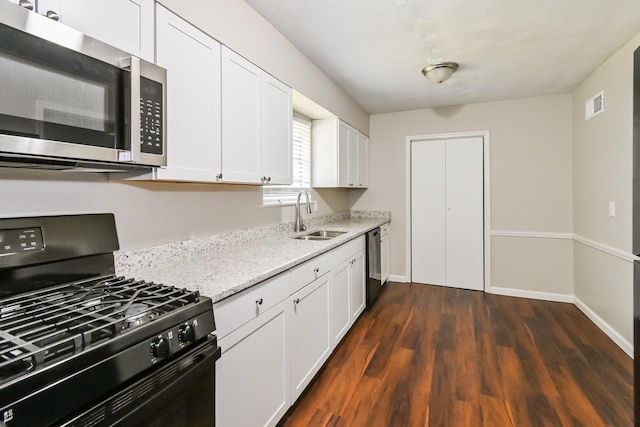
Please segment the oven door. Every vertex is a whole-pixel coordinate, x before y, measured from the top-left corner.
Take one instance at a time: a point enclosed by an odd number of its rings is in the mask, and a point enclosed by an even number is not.
[[[221,351],[214,336],[210,336],[202,344],[180,357],[165,364],[151,373],[116,391],[102,401],[62,424],[62,426],[133,426],[158,427],[165,426],[180,427],[215,426],[215,361],[220,357]]]

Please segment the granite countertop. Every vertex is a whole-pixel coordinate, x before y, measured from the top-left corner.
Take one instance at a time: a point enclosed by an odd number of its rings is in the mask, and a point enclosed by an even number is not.
[[[267,227],[247,230],[126,252],[116,252],[115,259],[117,274],[198,291],[216,302],[239,292],[353,239],[391,220],[390,212],[353,211],[317,218],[307,221],[308,230],[301,233],[293,233],[293,222]],[[290,238],[313,231],[330,230],[348,231],[344,235],[325,241],[298,240]]]

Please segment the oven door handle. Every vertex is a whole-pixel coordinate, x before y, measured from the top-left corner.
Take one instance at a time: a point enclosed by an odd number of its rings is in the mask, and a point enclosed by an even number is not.
[[[123,69],[128,69],[130,73],[130,104],[129,108],[130,112],[130,151],[121,151],[119,155],[119,160],[134,163],[139,163],[141,158],[141,107],[140,103],[141,99],[141,77],[140,58],[132,56],[121,59],[120,64]]]

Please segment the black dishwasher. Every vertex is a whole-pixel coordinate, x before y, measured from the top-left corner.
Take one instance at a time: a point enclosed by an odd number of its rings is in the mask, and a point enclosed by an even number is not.
[[[380,233],[380,228],[373,229],[366,234],[367,248],[366,260],[367,270],[367,282],[366,291],[367,309],[371,308],[380,294],[382,288],[381,277],[381,259],[380,255],[381,249]]]

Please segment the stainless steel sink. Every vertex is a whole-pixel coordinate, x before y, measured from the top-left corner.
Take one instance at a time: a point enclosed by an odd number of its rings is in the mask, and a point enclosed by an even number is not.
[[[317,231],[313,232],[307,234],[307,236],[319,237],[328,238],[333,238],[347,233],[344,231],[322,230],[321,231]]]
[[[344,234],[348,232],[344,231],[325,230],[316,231],[312,232],[299,236],[292,238],[299,240],[313,240],[317,241],[322,240],[329,240]]]
[[[301,240],[315,240],[313,241],[329,240],[333,238],[331,237],[316,236],[308,235],[302,235],[304,236],[293,237],[294,239]]]

